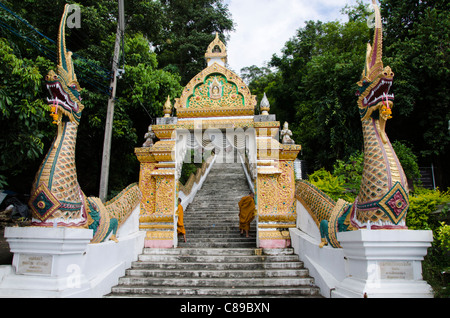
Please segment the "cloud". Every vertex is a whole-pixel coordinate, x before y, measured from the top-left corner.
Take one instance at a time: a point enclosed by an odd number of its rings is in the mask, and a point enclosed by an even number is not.
[[[230,33],[230,39],[227,44],[228,59],[229,67],[237,73],[244,67],[254,65],[261,67],[270,60],[273,54],[280,54],[282,49],[287,41],[294,36],[297,30],[304,26],[305,21],[312,20],[319,20],[323,22],[337,20],[344,20],[340,10],[347,4],[354,4],[356,0],[226,0],[234,22],[236,24],[234,32]]]

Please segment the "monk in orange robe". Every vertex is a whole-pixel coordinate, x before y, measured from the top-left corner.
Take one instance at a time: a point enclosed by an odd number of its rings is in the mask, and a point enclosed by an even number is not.
[[[238,203],[240,212],[239,213],[239,227],[241,235],[243,235],[245,230],[246,236],[247,237],[249,237],[249,233],[250,225],[255,216],[255,206],[254,195],[255,194],[251,193],[249,195],[242,198]]]
[[[184,238],[184,242],[186,242],[186,232],[184,226],[184,221],[183,217],[184,215],[183,208],[181,204],[182,201],[181,198],[178,198],[178,208],[177,212],[178,216],[177,227],[177,231],[178,235],[182,234]]]

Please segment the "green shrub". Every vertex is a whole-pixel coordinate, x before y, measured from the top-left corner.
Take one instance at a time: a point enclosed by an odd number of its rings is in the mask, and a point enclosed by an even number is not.
[[[406,224],[409,229],[418,230],[435,230],[440,224],[436,217],[431,214],[437,210],[439,206],[446,205],[450,202],[450,192],[443,192],[439,190],[431,190],[422,188],[418,188],[414,193],[410,194],[409,198],[410,204],[406,219]]]
[[[352,202],[358,193],[361,183],[363,169],[364,163],[364,153],[360,151],[357,151],[349,157],[347,161],[337,160],[333,167],[333,175],[341,179],[344,183],[344,187],[346,188],[347,196],[352,196]]]
[[[439,246],[445,254],[450,252],[450,225],[445,224],[445,222],[441,222],[441,226],[437,229],[436,233],[437,239],[438,237]]]
[[[403,168],[403,169],[408,180],[412,181],[414,185],[420,185],[420,180],[421,176],[419,168],[417,156],[413,153],[412,149],[405,144],[399,141],[394,141],[392,145]]]
[[[435,297],[450,297],[450,286],[445,276],[450,269],[450,226],[446,224],[443,220],[448,219],[448,214],[450,206],[450,191],[444,192],[437,190],[431,190],[418,188],[414,193],[410,194],[410,207],[406,219],[406,223],[409,229],[414,230],[432,230],[434,240],[422,264],[423,268],[423,277],[432,287],[435,293]]]
[[[346,192],[344,185],[344,181],[342,177],[338,176],[334,176],[328,171],[322,168],[312,173],[314,174],[309,175],[309,181],[316,186],[325,193],[330,196],[333,200],[337,201],[340,197],[341,198],[348,201],[348,197],[345,192]]]

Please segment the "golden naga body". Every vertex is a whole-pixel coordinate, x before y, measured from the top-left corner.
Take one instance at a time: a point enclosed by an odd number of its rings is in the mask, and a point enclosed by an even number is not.
[[[116,240],[115,234],[118,228],[128,217],[140,201],[141,195],[139,188],[136,184],[131,185],[110,201],[103,204],[100,199],[88,197],[82,191],[77,179],[75,156],[75,149],[78,127],[84,106],[81,102],[80,87],[73,68],[72,53],[66,50],[65,41],[65,26],[68,13],[68,5],[66,5],[60,24],[58,40],[58,57],[57,73],[51,70],[46,77],[46,84],[51,96],[47,100],[51,107],[51,115],[53,123],[57,125],[57,134],[37,173],[32,187],[29,205],[32,211],[32,226],[58,226],[94,229],[93,243],[103,242],[112,232],[111,239]]]
[[[314,186],[301,180],[297,185],[296,195],[310,213],[320,229],[322,237],[322,246],[329,243],[334,247],[340,247],[336,234],[341,231],[348,231],[362,228],[381,229],[406,229],[405,219],[409,204],[407,180],[402,167],[388,138],[385,131],[387,120],[392,119],[392,112],[394,95],[389,92],[393,82],[394,74],[389,66],[384,67],[382,60],[382,27],[380,11],[374,0],[373,4],[375,11],[375,31],[372,45],[368,43],[365,66],[358,84],[359,88],[357,92],[358,98],[357,102],[362,124],[364,144],[364,165],[361,185],[357,198],[353,204],[340,200],[336,203]]]

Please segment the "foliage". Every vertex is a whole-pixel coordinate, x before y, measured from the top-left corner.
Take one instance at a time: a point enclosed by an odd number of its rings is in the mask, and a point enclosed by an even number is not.
[[[431,248],[429,248],[428,253],[423,262],[423,275],[425,280],[433,287],[436,297],[449,297],[449,285],[445,278],[445,271],[449,271],[450,257],[449,250],[450,244],[450,226],[443,221],[449,219],[450,201],[450,191],[445,192],[438,190],[430,190],[419,188],[410,196],[410,207],[406,219],[406,223],[409,229],[414,230],[433,230],[434,241]]]
[[[394,110],[399,115],[394,118],[401,129],[393,129],[388,132],[391,138],[405,140],[416,146],[423,161],[433,162],[439,173],[436,180],[446,187],[450,185],[450,172],[448,164],[450,157],[450,136],[448,130],[448,123],[450,119],[450,99],[449,88],[447,84],[450,72],[450,3],[445,0],[427,1],[405,0],[386,0],[381,2],[382,15],[386,23],[385,27],[386,35],[384,39],[385,54],[390,58],[385,60],[385,65],[390,65],[395,73],[393,90],[396,97],[394,105]]]
[[[418,163],[418,159],[412,150],[412,148],[407,146],[406,144],[399,141],[393,141],[392,145],[399,160],[401,164],[407,178],[411,185],[416,184],[420,184],[420,178],[421,176]]]
[[[349,193],[352,193],[356,198],[356,196],[361,184],[362,175],[364,163],[364,154],[362,151],[358,151],[349,156],[347,161],[340,160],[336,160],[336,162],[333,166],[333,175],[342,178],[344,182],[345,187]]]
[[[25,167],[42,156],[44,147],[44,141],[50,132],[40,126],[49,119],[46,112],[48,108],[41,98],[41,92],[39,88],[42,80],[41,69],[49,66],[48,61],[39,57],[34,60],[20,59],[14,54],[12,49],[5,39],[0,38],[0,76],[2,80],[0,84],[0,180],[1,186],[10,185],[17,185],[12,179],[24,172],[29,172]]]
[[[359,149],[362,137],[355,97],[356,83],[364,65],[366,45],[372,38],[373,30],[367,26],[367,19],[372,13],[372,8],[367,2],[357,1],[356,6],[346,6],[342,11],[348,18],[348,23],[336,22],[307,21],[285,45],[281,55],[274,55],[267,67],[252,66],[242,69],[243,77],[247,77],[259,100],[265,91],[271,104],[271,113],[275,114],[280,122],[288,121],[293,132],[293,139],[303,146],[303,158],[314,171],[322,167],[331,170],[336,159],[346,158]],[[450,46],[450,5],[448,1],[387,0],[381,2],[382,17],[384,21],[383,58],[384,65],[390,65],[395,74],[392,92],[396,95],[393,111],[394,119],[388,122],[386,130],[391,140],[399,140],[417,150],[418,161],[427,166],[432,162],[438,171],[437,180],[444,188],[450,185],[450,172],[447,163],[450,159],[450,136],[448,132],[450,97],[448,85]],[[417,179],[417,169],[405,163],[406,174],[413,180]]]
[[[192,162],[192,158],[196,157],[195,156],[195,150],[191,150],[191,151],[186,153],[185,159],[183,162],[180,179],[179,180],[181,184],[185,185],[191,175],[192,174],[196,175],[197,169],[201,168],[202,164],[206,158],[205,159],[202,155],[202,163],[198,163]]]
[[[321,190],[328,195],[334,200],[336,201],[340,198],[347,199],[344,193],[345,191],[343,179],[342,177],[333,176],[331,173],[323,168],[322,168],[312,173],[314,174],[309,175],[309,181],[316,186]]]
[[[160,63],[163,68],[179,75],[183,86],[204,68],[205,61],[204,58],[205,51],[210,42],[213,41],[216,31],[220,34],[221,40],[225,41],[224,33],[233,30],[233,22],[226,4],[221,0],[161,0],[161,10],[163,17],[163,26],[153,44],[155,51],[158,55]]]
[[[441,225],[439,221],[431,214],[437,210],[439,206],[450,204],[450,192],[444,192],[439,190],[431,190],[422,188],[418,188],[414,193],[410,194],[409,198],[410,204],[406,220],[406,224],[409,229],[415,230],[422,229],[433,230]]]
[[[361,127],[355,98],[356,82],[363,68],[367,43],[370,38],[370,31],[367,27],[365,17],[369,12],[362,6],[362,16],[358,19],[354,13],[346,24],[336,21],[324,23],[317,21],[307,21],[305,27],[299,29],[294,37],[285,44],[281,57],[274,55],[269,65],[277,70],[276,81],[265,89],[268,97],[273,99],[271,112],[277,114],[277,119],[282,122],[286,120],[290,122],[294,134],[293,139],[303,147],[303,159],[307,160],[311,168],[315,170],[324,167],[330,170],[336,159],[347,157],[359,149],[362,139]]]
[[[131,0],[125,2],[125,36],[118,66],[125,69],[125,75],[118,81],[114,114],[109,183],[109,194],[116,193],[130,183],[138,180],[139,164],[134,153],[134,148],[140,145],[149,125],[154,123],[154,118],[161,116],[164,103],[168,96],[175,99],[181,92],[181,74],[189,79],[204,67],[204,55],[207,45],[213,40],[215,31],[222,33],[231,30],[233,25],[227,6],[220,0],[204,0],[200,1],[180,0],[155,1]],[[1,2],[22,18],[0,8],[0,20],[15,29],[16,33],[5,27],[0,28],[1,45],[0,86],[1,120],[0,163],[0,187],[8,181],[10,189],[24,193],[28,192],[43,155],[55,134],[54,128],[46,113],[45,98],[49,96],[43,84],[43,77],[51,69],[55,69],[56,44],[49,39],[56,39],[64,4],[76,2],[61,0],[7,0]],[[75,72],[83,90],[81,94],[85,107],[78,132],[76,156],[78,179],[86,195],[97,195],[100,175],[106,113],[110,82],[110,74],[117,24],[117,1],[103,0],[86,0],[79,3],[81,10],[81,28],[66,28],[66,47],[74,53]]]
[[[441,222],[441,226],[437,229],[436,234],[438,241],[439,242],[440,242],[439,246],[445,254],[450,252],[450,225],[448,225],[444,222]]]

